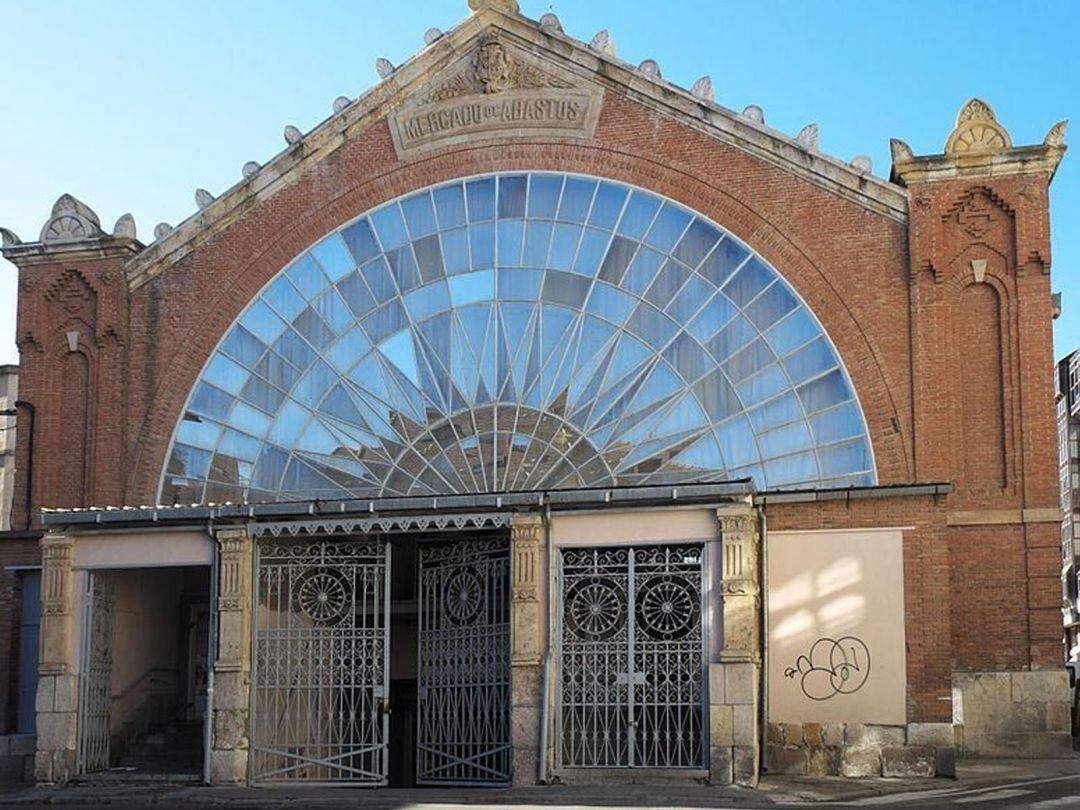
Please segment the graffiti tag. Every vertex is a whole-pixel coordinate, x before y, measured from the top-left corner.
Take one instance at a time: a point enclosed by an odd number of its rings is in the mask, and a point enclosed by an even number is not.
[[[786,668],[784,675],[791,680],[799,677],[800,687],[807,698],[817,701],[827,700],[838,694],[851,694],[859,690],[866,682],[870,673],[870,655],[867,645],[861,640],[853,636],[846,636],[838,639],[823,637],[814,642],[807,653],[798,657],[794,666]]]

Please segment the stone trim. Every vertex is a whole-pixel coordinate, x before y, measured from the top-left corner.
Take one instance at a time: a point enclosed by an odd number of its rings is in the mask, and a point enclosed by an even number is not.
[[[709,664],[709,752],[710,780],[715,784],[737,784],[750,787],[757,786],[760,770],[760,742],[759,738],[762,664],[762,640],[760,631],[762,620],[760,541],[757,518],[748,498],[744,503],[716,509],[720,533],[722,620],[723,645],[719,663]]]
[[[591,48],[587,44],[521,16],[509,16],[489,8],[475,13],[397,68],[390,75],[262,166],[128,261],[126,269],[129,290],[135,290],[240,218],[248,207],[290,186],[296,177],[383,118],[434,77],[456,65],[486,31],[497,29],[509,42],[524,47],[532,56],[603,89],[612,88],[649,108],[804,179],[858,205],[905,224],[908,219],[907,192],[892,183],[862,172],[845,162],[809,149],[797,140],[654,76],[650,76],[614,56]]]
[[[214,663],[214,687],[211,749],[205,753],[209,761],[210,781],[215,784],[246,783],[248,773],[251,661],[251,622],[253,606],[253,587],[254,541],[246,526],[216,529],[215,536],[219,547],[217,604],[218,614],[218,634],[217,653]]]
[[[1043,508],[988,510],[955,510],[947,513],[947,525],[954,526],[993,525],[1039,523],[1059,523],[1062,517],[1060,508],[1056,507]]]
[[[40,648],[39,675],[35,704],[37,731],[34,776],[40,783],[66,782],[76,771],[77,716],[78,706],[78,660],[73,641],[76,616],[76,597],[74,585],[74,538],[68,535],[46,534],[40,541],[42,556],[42,609],[39,630]]]
[[[949,723],[911,723],[904,726],[895,726],[837,722],[815,723],[779,723],[769,722],[768,726],[766,770],[772,774],[826,776],[839,776],[850,778],[896,777],[903,778],[926,778],[938,776],[955,777],[954,727]]]
[[[531,785],[537,782],[539,760],[547,753],[540,751],[540,729],[543,699],[543,680],[541,664],[544,649],[541,621],[541,609],[546,600],[541,588],[541,554],[546,545],[543,519],[539,515],[515,514],[511,516],[510,539],[511,581],[511,706],[512,785]]]

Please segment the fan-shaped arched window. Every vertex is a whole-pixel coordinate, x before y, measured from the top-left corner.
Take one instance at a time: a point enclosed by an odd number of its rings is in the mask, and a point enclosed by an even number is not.
[[[865,422],[845,369],[820,325],[783,277],[733,236],[679,204],[643,190],[596,178],[548,173],[503,173],[443,184],[383,205],[329,235],[291,262],[248,306],[210,357],[177,425],[162,484],[162,502],[252,501],[472,492],[705,481],[752,477],[759,488],[871,485],[876,477]]]

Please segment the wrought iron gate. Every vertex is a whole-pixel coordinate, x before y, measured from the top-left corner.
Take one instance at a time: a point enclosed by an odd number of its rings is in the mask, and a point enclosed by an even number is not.
[[[510,778],[511,746],[509,715],[510,685],[509,628],[509,551],[506,539],[465,539],[420,546],[418,728],[417,753],[417,782],[421,784],[468,784],[505,782]]]
[[[87,576],[83,603],[80,666],[77,747],[76,765],[78,774],[104,770],[109,767],[110,743],[109,714],[111,695],[112,658],[115,599],[113,583],[107,574],[90,572]]]
[[[264,541],[257,546],[257,587],[252,698],[252,779],[259,782],[289,780],[385,784],[387,775],[387,720],[386,707],[389,659],[389,562],[384,539],[365,537],[308,541]]]
[[[695,768],[704,765],[703,702],[702,547],[698,545],[671,545],[628,548],[567,548],[561,552],[559,568],[561,668],[560,679],[558,765],[566,767],[640,767]]]

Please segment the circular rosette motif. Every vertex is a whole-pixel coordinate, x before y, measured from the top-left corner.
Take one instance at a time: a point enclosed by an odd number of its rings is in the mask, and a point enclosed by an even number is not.
[[[589,641],[602,641],[611,639],[624,627],[626,620],[626,595],[611,578],[594,577],[574,583],[568,590],[566,596],[565,619],[567,629],[579,639]]]
[[[676,640],[684,638],[699,628],[700,597],[689,582],[668,576],[658,576],[645,581],[637,590],[636,609],[636,628],[651,638],[659,640]]]
[[[444,588],[444,604],[446,613],[451,622],[459,626],[473,623],[480,613],[483,605],[483,590],[481,578],[474,568],[463,568],[453,573],[446,581]]]
[[[300,577],[296,591],[298,604],[302,613],[314,621],[325,624],[333,622],[341,618],[347,606],[349,590],[346,577],[340,572],[329,569],[316,569],[303,573]]]

